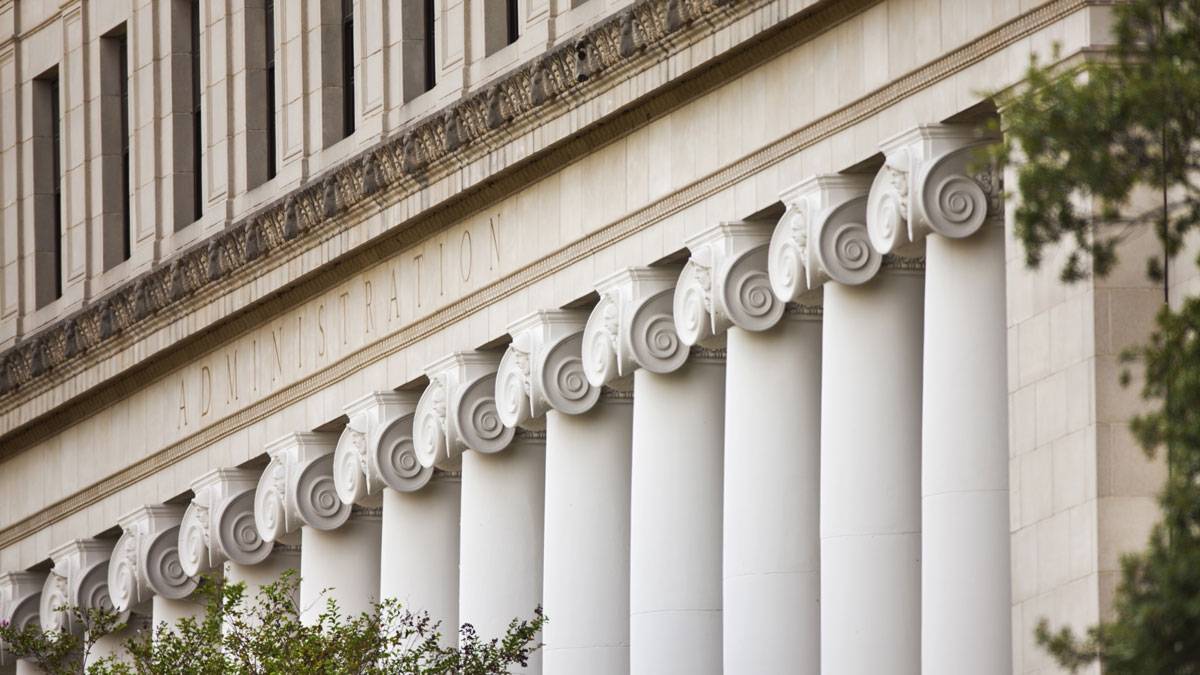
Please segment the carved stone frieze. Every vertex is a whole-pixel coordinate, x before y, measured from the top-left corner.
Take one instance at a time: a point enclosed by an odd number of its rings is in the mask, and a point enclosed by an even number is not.
[[[179,560],[185,575],[194,576],[218,567],[228,560],[244,565],[252,565],[263,561],[272,551],[274,544],[263,539],[257,528],[254,511],[255,492],[261,473],[254,470],[219,468],[202,475],[190,484],[194,495],[183,516],[179,532]]]
[[[418,459],[422,466],[454,471],[458,469],[461,454],[468,449],[492,454],[506,448],[512,440],[513,430],[502,423],[496,404],[496,375],[500,359],[496,354],[480,352],[455,352],[427,366],[425,372],[430,382],[418,403],[414,420],[413,439]]]
[[[996,139],[979,136],[975,127],[943,124],[917,126],[883,142],[881,146],[886,158],[871,187],[867,209],[867,223],[872,244],[881,254],[890,254],[921,241],[934,232],[950,238],[964,238],[974,233],[990,219],[1001,222],[1003,203],[1000,173],[988,165],[972,172],[978,150]]]
[[[77,539],[63,545],[49,553],[54,566],[44,582],[38,609],[39,620],[43,630],[78,633],[85,629],[67,611],[55,611],[65,607],[111,611],[116,609],[109,592],[109,573],[110,557],[114,552],[113,540],[89,539]]]
[[[678,369],[687,360],[688,350],[677,335],[673,314],[673,298],[680,271],[678,267],[621,269],[596,283],[600,299],[589,317],[584,330],[582,350],[583,368],[589,382],[596,387],[607,385],[616,388],[629,388],[628,379],[639,366],[655,373],[667,373]]]
[[[198,584],[198,579],[184,571],[179,555],[180,529],[184,514],[184,507],[168,505],[154,505],[140,507],[120,518],[118,522],[124,532],[114,547],[108,570],[108,586],[113,605],[120,611],[130,610],[157,595],[169,599],[181,599],[193,594]]]
[[[785,303],[773,295],[768,276],[768,249],[773,224],[764,222],[734,222],[719,224],[685,241],[692,254],[680,275],[675,291],[673,309],[676,330],[685,344],[694,345],[720,334],[733,325],[751,331],[762,331],[774,326],[782,315]]]
[[[881,265],[881,255],[870,246],[866,225],[866,210],[868,178],[860,176],[827,174],[812,177],[784,191],[780,196],[787,209],[774,230],[769,247],[768,266],[771,286],[778,298],[790,302],[830,280],[849,285],[864,283],[874,277]]]
[[[338,441],[334,457],[334,478],[338,494],[343,502],[374,508],[381,504],[382,492],[386,486],[404,492],[419,490],[431,479],[434,469],[422,466],[418,459],[413,441],[413,421],[419,396],[416,392],[374,392],[352,402],[344,408],[349,420]]]
[[[260,477],[254,500],[255,522],[264,541],[274,542],[306,525],[318,530],[332,530],[344,524],[351,516],[351,505],[341,501],[337,493],[333,472],[333,461],[338,435],[330,432],[305,432],[286,435],[268,444],[266,450],[271,460]]]
[[[583,329],[588,317],[587,312],[576,310],[543,310],[519,319],[507,328],[513,340],[500,362],[496,384],[496,397],[499,416],[506,426],[536,430],[544,428],[544,414],[552,408],[568,414],[579,414],[590,409],[599,398],[600,389],[589,382],[583,369],[582,356]]]

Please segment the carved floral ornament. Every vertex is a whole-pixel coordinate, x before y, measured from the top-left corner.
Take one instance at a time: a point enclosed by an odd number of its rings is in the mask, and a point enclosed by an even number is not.
[[[688,357],[688,350],[677,335],[673,315],[673,297],[680,270],[676,267],[649,268],[643,267],[620,270],[600,280],[595,287],[601,298],[589,317],[583,333],[582,356],[584,372],[589,382],[596,387],[608,385],[618,389],[628,389],[628,378],[639,367],[655,373],[669,373],[681,367]]]
[[[108,569],[108,587],[114,607],[122,611],[127,611],[157,595],[169,599],[181,599],[191,595],[198,585],[198,579],[187,574],[180,563],[179,550],[179,533],[185,508],[177,506],[156,505],[141,507],[120,518],[119,523],[123,531],[113,550]]]
[[[768,264],[770,283],[777,297],[785,301],[792,301],[831,280],[848,285],[862,284],[874,277],[882,264],[882,257],[870,244],[866,223],[867,188],[870,178],[854,175],[825,174],[812,177],[787,190],[781,196],[787,210],[774,230],[769,247]]]
[[[502,423],[496,404],[496,375],[499,362],[499,355],[482,352],[454,352],[426,367],[425,372],[430,382],[417,405],[413,431],[413,439],[418,460],[422,466],[452,471],[459,469],[461,453],[470,450],[485,453],[496,453],[508,447],[515,432]]]
[[[720,334],[735,325],[746,330],[761,331],[774,326],[782,316],[785,303],[776,298],[772,291],[768,276],[768,250],[772,224],[761,222],[724,223],[704,231],[687,241],[691,256],[680,275],[674,295],[673,310],[675,327],[684,344],[694,345]]]
[[[116,609],[109,593],[108,572],[110,557],[114,550],[112,540],[88,539],[77,539],[64,544],[50,553],[54,566],[45,581],[40,598],[38,613],[42,630],[79,633],[85,626],[78,625],[67,612],[54,610],[60,607],[71,606],[87,609],[112,611]]]
[[[262,475],[255,493],[254,508],[255,520],[259,533],[265,541],[274,542],[306,525],[324,531],[335,529],[345,523],[351,515],[351,505],[341,501],[337,494],[333,473],[333,455],[338,435],[326,432],[291,433],[270,443],[266,449],[271,460]]]
[[[584,371],[582,357],[583,329],[587,320],[587,312],[573,310],[540,311],[520,319],[508,327],[513,340],[499,364],[496,382],[496,397],[498,414],[505,426],[538,430],[545,427],[544,416],[551,408],[567,414],[579,414],[591,409],[600,396],[600,387],[591,384]]]
[[[258,530],[255,520],[254,505],[256,489],[261,473],[253,470],[218,468],[203,475],[192,482],[193,500],[184,513],[179,531],[179,560],[184,573],[192,577],[218,567],[228,560],[244,565],[252,565],[262,562],[271,553],[274,544],[263,539]]]
[[[991,138],[980,138],[973,127],[939,124],[921,125],[885,141],[881,146],[886,158],[871,187],[867,210],[867,224],[872,245],[881,253],[888,254],[920,241],[935,232],[949,238],[965,238],[975,233],[990,219],[999,219],[1002,211],[1002,189],[999,172],[990,166],[974,173],[970,170],[978,149],[992,142]]]
[[[334,480],[338,496],[343,503],[375,507],[381,505],[382,491],[386,486],[401,492],[417,491],[432,478],[433,468],[420,465],[413,440],[413,422],[419,395],[412,392],[390,392],[374,392],[352,402],[343,408],[350,419],[337,443],[334,455]]]

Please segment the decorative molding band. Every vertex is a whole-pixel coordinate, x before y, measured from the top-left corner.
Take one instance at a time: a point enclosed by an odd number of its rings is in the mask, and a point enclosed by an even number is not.
[[[823,317],[823,306],[817,305],[805,305],[794,302],[789,302],[785,304],[784,317],[807,318],[819,318]]]
[[[690,347],[689,353],[692,360],[705,361],[719,361],[723,362],[726,360],[727,352],[726,348],[710,348],[699,345]]]
[[[546,430],[533,430],[521,428],[518,428],[514,435],[514,441],[545,442],[547,437]]]
[[[883,260],[882,269],[893,272],[924,273],[925,269],[925,257],[907,257],[890,254],[883,256]]]
[[[1039,30],[1089,5],[1106,4],[1097,0],[1054,0],[1020,17],[804,127],[702,179],[643,208],[450,305],[290,386],[158,451],[144,459],[0,530],[0,548],[5,548],[50,525],[60,521],[188,457],[198,451],[414,343],[609,246],[697,203],[714,194],[890,107],[902,99],[946,79]],[[816,13],[800,17],[787,29],[748,48],[745,57],[716,65],[692,84],[698,93],[749,68],[755,57],[765,58],[830,28],[846,17],[836,14]],[[624,126],[615,123],[595,133],[623,134],[640,122],[630,117]],[[72,414],[82,416],[90,414],[110,401],[98,400]],[[59,429],[70,421],[64,413],[49,429]],[[548,170],[545,161],[529,171]],[[32,441],[13,442],[12,446],[23,447]],[[262,312],[278,311],[268,303]],[[662,99],[664,110],[675,103]],[[861,3],[856,12],[873,3]]]
[[[607,386],[601,387],[601,399],[609,401],[632,401],[634,398],[634,392],[631,390],[619,390]]]

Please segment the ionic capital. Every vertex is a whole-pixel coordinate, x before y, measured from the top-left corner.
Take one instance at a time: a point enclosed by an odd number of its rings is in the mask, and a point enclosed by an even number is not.
[[[337,492],[342,502],[370,507],[381,506],[383,489],[387,487],[404,492],[414,491],[424,486],[432,476],[433,468],[421,466],[416,454],[412,436],[414,416],[420,393],[386,391],[371,393],[348,404],[344,408],[349,420],[338,441],[334,456],[334,476]]]
[[[255,565],[266,559],[273,550],[274,543],[263,539],[257,528],[254,511],[255,492],[261,475],[259,471],[241,469],[219,468],[203,474],[190,484],[194,495],[183,516],[179,532],[179,560],[185,574],[193,576],[218,567],[228,560],[243,565]]]
[[[772,292],[768,276],[768,253],[773,224],[762,222],[734,222],[717,225],[685,241],[692,254],[680,275],[674,295],[673,308],[675,327],[682,341],[688,345],[695,345],[734,326],[751,331],[763,331],[775,325],[783,314],[784,304]]]
[[[584,372],[581,355],[584,327],[587,320],[587,312],[576,310],[545,310],[523,317],[509,326],[508,331],[513,338],[499,365],[496,383],[497,408],[502,422],[507,426],[537,430],[545,427],[544,414],[552,408],[567,414],[580,414],[590,409],[599,398],[600,389],[589,382]]]
[[[47,577],[46,573],[40,573],[24,571],[16,571],[0,574],[0,620],[5,622],[19,632],[24,630],[28,625],[39,625],[38,617],[40,598]],[[4,652],[4,643],[0,641],[0,665],[7,665],[14,661],[13,657]]]
[[[978,149],[996,140],[979,136],[974,127],[942,124],[929,124],[916,127],[884,141],[881,146],[886,158],[871,187],[867,210],[867,222],[872,244],[880,253],[888,254],[920,241],[933,232],[952,238],[964,238],[973,234],[988,220],[1001,217],[1003,205],[1000,173],[992,166],[973,173],[969,168]]]
[[[588,381],[594,386],[618,386],[639,367],[655,373],[669,373],[681,367],[688,357],[688,351],[677,334],[673,317],[673,297],[680,270],[676,267],[623,269],[602,279],[595,286],[601,298],[589,317],[584,330],[582,350],[583,368]]]
[[[873,278],[881,266],[881,255],[871,247],[866,226],[866,206],[869,177],[854,175],[828,174],[812,177],[784,191],[780,196],[787,210],[774,230],[769,249],[769,275],[772,288],[779,299],[792,301],[831,280],[847,285],[863,284]]]
[[[180,562],[179,551],[179,532],[185,508],[180,506],[155,505],[140,507],[117,520],[123,531],[113,550],[108,569],[108,585],[111,599],[116,609],[123,611],[130,610],[157,595],[169,599],[181,599],[190,595],[198,586],[198,579],[185,573]]]
[[[418,459],[423,467],[435,467],[452,471],[458,469],[461,454],[468,449],[492,454],[506,448],[512,440],[513,430],[505,426],[501,420],[496,405],[496,375],[500,359],[499,355],[481,352],[455,352],[429,365],[425,370],[429,383],[417,406],[414,422],[413,439]]]
[[[85,629],[66,611],[56,611],[56,608],[67,607],[111,611],[115,609],[109,590],[108,572],[113,546],[112,540],[89,539],[78,539],[67,543],[49,553],[54,566],[44,582],[39,604],[38,615],[43,630],[78,633]]]
[[[318,530],[332,530],[344,524],[350,517],[352,506],[341,501],[334,486],[333,467],[333,454],[339,435],[331,432],[306,432],[289,434],[270,443],[266,448],[270,461],[260,479],[255,495],[255,521],[259,532],[265,541],[274,542],[306,525]]]

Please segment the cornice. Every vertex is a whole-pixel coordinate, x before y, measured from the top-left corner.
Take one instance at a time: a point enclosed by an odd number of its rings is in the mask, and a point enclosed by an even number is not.
[[[5,548],[169,467],[208,446],[376,362],[473,313],[662,220],[696,204],[722,190],[876,114],[915,93],[955,75],[983,59],[1082,8],[1101,3],[1088,0],[1054,0],[904,76],[681,189],[549,255],[522,270],[462,298],[405,328],[203,429],[0,530],[0,548]],[[758,57],[776,54],[787,46],[808,40],[874,2],[843,4],[795,18],[778,33],[754,42],[737,59],[732,56],[686,84],[685,91],[699,93],[750,68]],[[622,135],[647,116],[645,108],[637,108],[592,133]],[[286,304],[264,303],[251,317],[267,316]],[[661,96],[646,102],[644,106],[670,108],[678,103]],[[89,408],[81,405],[73,415],[85,416],[108,403],[102,401]],[[74,419],[60,412],[51,428],[56,431]],[[18,450],[33,441],[23,440],[7,446]],[[529,166],[532,172],[550,163],[544,161]],[[271,302],[290,302],[290,295]],[[570,148],[559,150],[569,155]]]
[[[418,120],[229,225],[224,230],[192,246],[119,287],[89,302],[86,307],[32,334],[0,356],[0,410],[6,411],[53,386],[57,378],[48,376],[52,370],[68,376],[135,343],[137,339],[177,320],[187,309],[262,276],[264,272],[313,248],[338,229],[339,223],[420,191],[423,187],[478,160],[545,121],[546,117],[574,107],[588,92],[609,86],[610,74],[633,72],[660,59],[656,49],[675,51],[691,37],[703,34],[764,2],[725,0],[640,0],[631,6],[598,22],[574,41],[558,45],[449,105]]]

